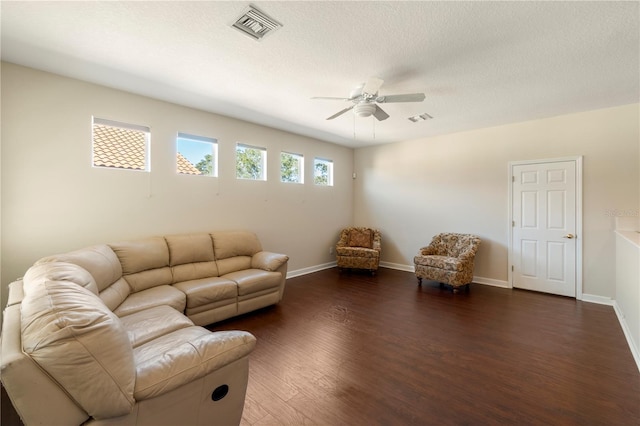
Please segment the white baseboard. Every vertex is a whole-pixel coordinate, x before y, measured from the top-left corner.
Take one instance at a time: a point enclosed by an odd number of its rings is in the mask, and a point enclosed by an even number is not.
[[[638,369],[640,372],[640,350],[638,347],[638,342],[634,342],[633,338],[627,323],[625,315],[615,300],[608,297],[583,293],[582,300],[584,302],[594,303],[603,305],[612,306],[623,331],[623,333],[627,341],[628,345]]]
[[[398,263],[385,262],[381,261],[379,266],[391,269],[399,270],[407,272],[415,272],[415,268],[413,265],[397,264]]]
[[[337,266],[337,261],[327,263],[313,266],[296,270],[290,271],[287,272],[287,278],[291,278],[300,276],[323,270],[332,268]]]
[[[473,279],[473,283],[476,283],[486,285],[503,288],[511,288],[508,281],[499,280],[488,278],[476,276],[474,276]]]
[[[631,352],[639,371],[640,371],[640,350],[638,347],[638,342],[634,342],[631,332],[626,321],[626,317],[615,300],[613,302],[613,307],[618,319],[621,326]]]
[[[475,283],[503,288],[511,288],[508,281],[499,280],[475,276],[473,278],[473,283]],[[380,266],[383,267],[398,270],[409,272],[415,272],[415,266],[413,265],[400,264],[380,261]]]
[[[612,306],[614,306],[615,301],[608,297],[582,293],[582,301],[587,302],[605,305]]]

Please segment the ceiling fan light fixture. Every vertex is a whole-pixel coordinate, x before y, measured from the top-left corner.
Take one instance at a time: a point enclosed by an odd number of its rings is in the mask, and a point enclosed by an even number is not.
[[[354,108],[354,112],[357,116],[362,117],[368,117],[372,115],[376,110],[376,108],[375,104],[371,103],[358,103]]]
[[[421,114],[410,117],[407,119],[415,123],[416,122],[429,120],[433,118],[433,117],[426,113]]]

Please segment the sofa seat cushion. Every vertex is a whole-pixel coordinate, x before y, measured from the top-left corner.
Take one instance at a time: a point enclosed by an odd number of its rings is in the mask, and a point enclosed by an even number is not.
[[[234,361],[247,355],[254,349],[256,341],[255,337],[249,333],[241,331],[227,331],[213,332],[198,326],[194,326],[175,331],[148,342],[138,347],[133,350],[136,367],[136,380],[134,392],[134,397],[138,400],[146,399],[158,396],[199,378]]]
[[[117,316],[121,317],[150,308],[163,305],[167,305],[175,309],[180,312],[184,312],[186,304],[186,295],[181,291],[169,285],[163,285],[134,293],[129,296],[123,303],[113,311]]]
[[[222,300],[237,298],[237,286],[235,282],[225,278],[215,277],[186,281],[174,284],[174,287],[186,294],[186,305],[188,309],[196,308],[205,305]]]
[[[380,254],[378,250],[356,247],[336,247],[336,252],[338,256],[362,257],[363,258],[378,258]]]
[[[271,272],[258,269],[245,269],[247,270],[237,271],[225,275],[222,277],[231,280],[237,283],[239,296],[243,296],[249,294],[272,288],[277,288],[281,282],[282,278],[282,274],[279,272]]]
[[[143,310],[120,318],[122,324],[128,335],[133,348],[137,347],[159,337],[177,330],[193,326],[193,322],[184,315],[168,305],[164,305]]]
[[[414,264],[419,265],[426,266],[441,269],[452,271],[460,271],[465,267],[465,262],[462,262],[460,259],[452,257],[433,255],[429,256],[416,256],[414,259]]]

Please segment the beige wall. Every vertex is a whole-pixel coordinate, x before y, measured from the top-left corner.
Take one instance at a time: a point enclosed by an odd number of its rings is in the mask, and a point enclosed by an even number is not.
[[[1,271],[2,289],[41,256],[94,244],[159,234],[223,229],[244,228],[256,230],[266,248],[291,255],[290,270],[311,269],[335,260],[327,251],[335,242],[339,229],[350,224],[377,226],[383,233],[383,262],[410,269],[414,254],[439,231],[475,232],[483,238],[474,275],[500,283],[507,281],[508,209],[508,162],[512,161],[584,155],[584,293],[614,298],[614,217],[607,212],[636,211],[640,208],[639,144],[639,105],[625,106],[356,150],[216,115],[22,67],[2,63],[1,236]],[[151,126],[151,173],[91,168],[91,116]],[[181,176],[174,174],[175,136],[178,131],[217,138],[220,144],[220,178]],[[236,141],[268,147],[268,182],[237,181],[234,176],[234,147]],[[304,186],[278,183],[278,156],[281,149],[304,154],[307,164]],[[310,163],[314,156],[332,158],[335,163],[335,187],[329,188],[312,186]],[[6,291],[2,292],[2,305],[6,304]],[[354,163],[357,177],[353,182]]]
[[[2,288],[21,275],[36,260],[45,255],[76,249],[92,244],[161,234],[242,228],[256,231],[265,248],[291,255],[289,270],[309,268],[334,261],[328,250],[337,241],[339,230],[353,221],[352,149],[297,135],[22,67],[2,63],[2,181]],[[91,168],[91,116],[151,126],[151,173]],[[217,138],[219,142],[219,178],[177,175],[175,171],[175,139],[178,131]],[[264,146],[268,151],[268,182],[235,180],[235,141]],[[306,161],[305,185],[279,183],[279,156],[281,149],[303,154]],[[313,186],[312,163],[315,156],[333,159],[335,172],[333,188]],[[2,307],[6,302],[6,291],[2,292]]]
[[[508,162],[513,161],[564,157],[583,155],[583,223],[584,275],[583,292],[587,294],[615,298],[615,258],[614,217],[617,212],[638,212],[640,205],[639,147],[640,143],[639,104],[630,105],[399,143],[355,150],[356,184],[354,190],[355,224],[377,226],[383,233],[383,261],[403,265],[412,265],[412,260],[419,247],[427,244],[435,233],[447,231],[477,233],[483,240],[476,261],[475,276],[506,283],[508,277]],[[428,126],[429,122],[416,124]]]

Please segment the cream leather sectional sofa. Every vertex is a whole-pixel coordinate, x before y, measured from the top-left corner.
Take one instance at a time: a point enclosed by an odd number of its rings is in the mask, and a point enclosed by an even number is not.
[[[94,246],[41,259],[28,270],[23,279],[10,284],[8,304],[4,312],[2,332],[2,382],[24,424],[69,425],[145,425],[238,424],[241,420],[248,377],[248,357],[255,346],[255,336],[243,331],[210,332],[202,326],[279,302],[283,297],[288,256],[264,251],[256,235],[245,231],[175,235]]]

